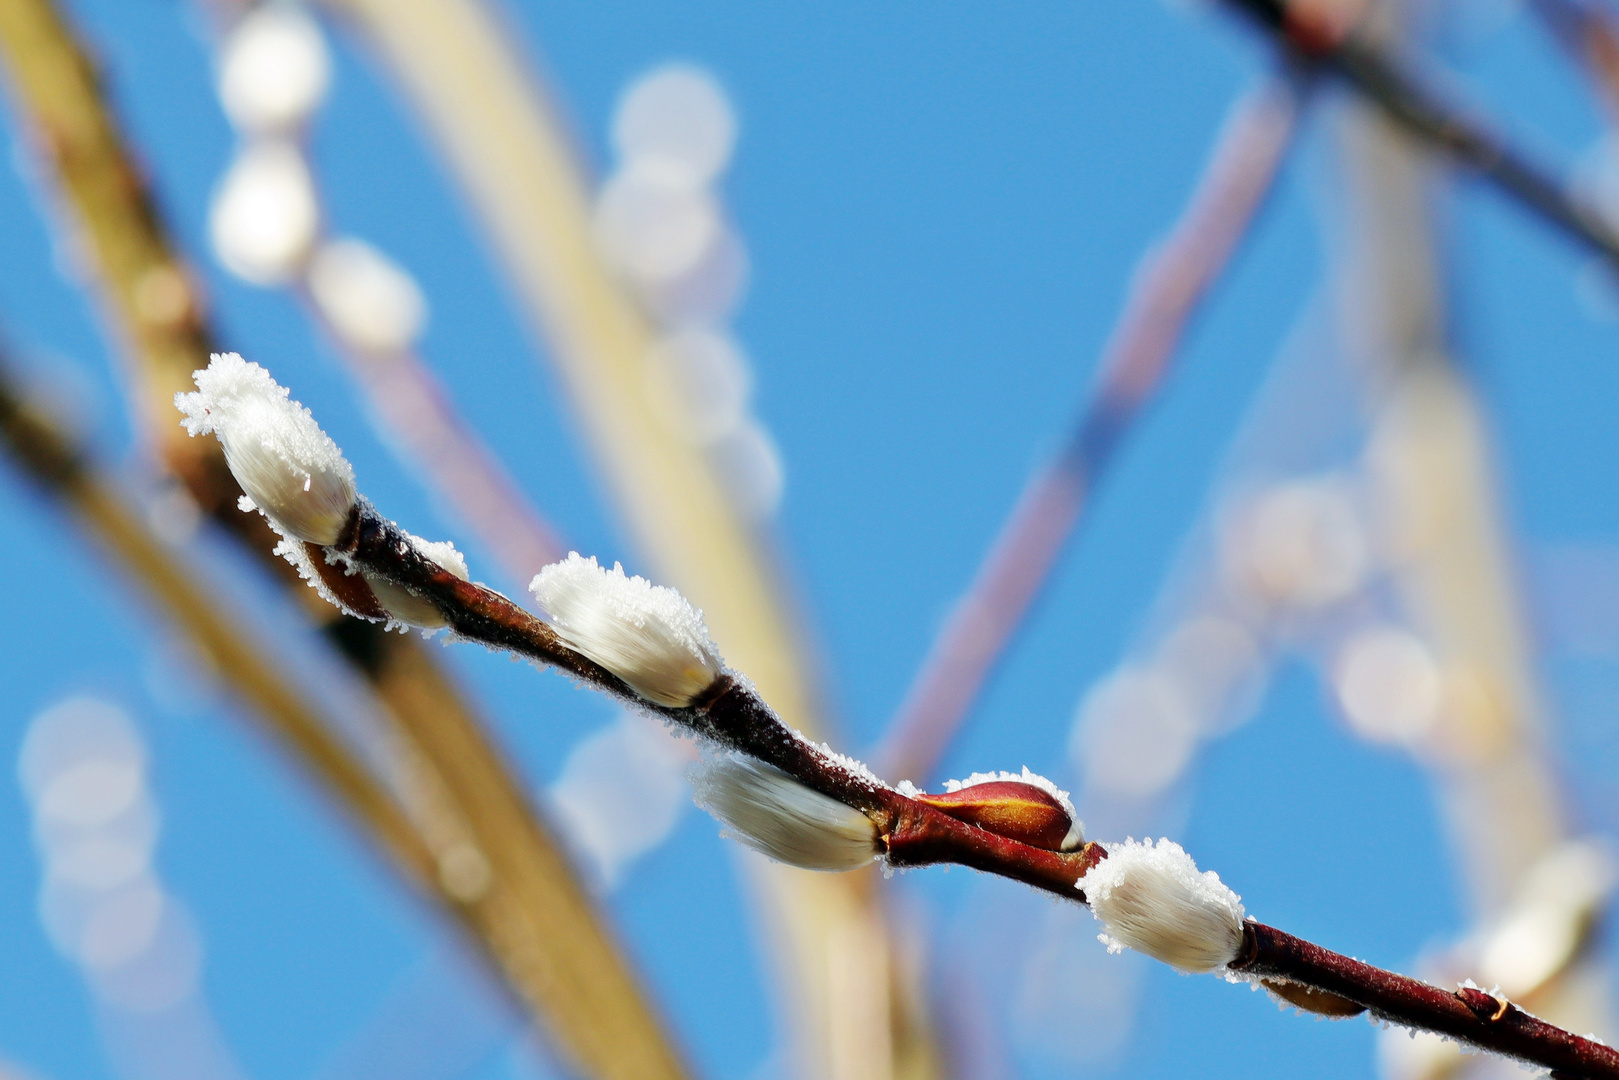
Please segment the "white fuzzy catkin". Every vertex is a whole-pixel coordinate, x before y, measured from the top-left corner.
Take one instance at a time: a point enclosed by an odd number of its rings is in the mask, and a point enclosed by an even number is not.
[[[879,854],[877,828],[864,814],[807,787],[775,767],[737,752],[713,752],[691,768],[690,775],[696,803],[727,827],[726,834],[777,861],[806,869],[826,871],[850,871],[871,863]]]
[[[1235,960],[1241,945],[1244,910],[1239,897],[1211,871],[1199,873],[1194,862],[1179,845],[1162,838],[1155,845],[1150,841],[1106,845],[1109,854],[1076,883],[1108,932],[1100,937],[1112,952],[1128,946],[1189,973],[1211,972]]]
[[[567,559],[543,568],[530,584],[532,593],[566,643],[623,680],[640,697],[656,704],[678,708],[687,706],[723,673],[723,662],[698,611],[675,589],[653,585],[644,578],[626,576],[618,563],[610,571],[574,552]]]
[[[186,416],[182,423],[193,437],[214,433],[222,443],[230,470],[254,504],[285,536],[326,546],[336,541],[357,499],[353,469],[333,440],[318,426],[307,408],[290,399],[289,391],[275,382],[266,370],[234,353],[214,354],[208,367],[192,373],[198,391],[175,395],[175,406]]]

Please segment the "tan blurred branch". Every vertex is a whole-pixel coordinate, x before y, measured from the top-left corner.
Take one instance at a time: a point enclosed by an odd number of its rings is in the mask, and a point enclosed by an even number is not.
[[[433,855],[389,794],[332,733],[336,725],[321,716],[292,689],[300,681],[265,658],[269,653],[249,632],[223,613],[197,581],[194,569],[184,566],[151,532],[139,513],[126,505],[111,483],[94,469],[45,413],[29,405],[10,382],[9,372],[0,369],[0,437],[15,462],[50,495],[66,504],[96,541],[139,584],[268,723],[272,732],[360,822],[406,875],[418,886],[430,886],[435,879]]]
[[[1141,259],[1123,310],[1101,357],[1096,384],[1058,456],[1035,473],[931,647],[876,756],[884,773],[927,780],[1040,594],[1114,452],[1162,382],[1190,319],[1233,255],[1272,185],[1294,135],[1302,90],[1299,76],[1274,76],[1242,95],[1233,105],[1209,161],[1182,216],[1168,236]]]
[[[1431,209],[1439,182],[1433,160],[1383,116],[1361,105],[1345,111],[1342,128],[1349,206],[1341,317],[1349,348],[1368,385],[1373,428],[1367,466],[1378,488],[1401,599],[1440,662],[1443,701],[1436,727],[1425,739],[1422,756],[1434,775],[1447,825],[1465,875],[1466,893],[1480,927],[1490,927],[1503,918],[1538,864],[1570,839],[1558,779],[1546,747],[1545,720],[1507,536],[1501,524],[1487,418],[1475,392],[1451,359],[1441,247]],[[1612,1024],[1609,995],[1593,985],[1582,968],[1588,936],[1539,984],[1521,989],[1525,1006],[1578,1031],[1600,1030]],[[1468,1067],[1468,1059],[1435,1043],[1436,1054],[1415,1057],[1401,1076],[1434,1079]]]
[[[477,0],[324,0],[368,39],[410,100],[478,217],[516,295],[549,349],[609,489],[653,571],[699,604],[728,659],[751,676],[793,727],[810,733],[823,727],[798,626],[778,585],[774,553],[739,518],[702,453],[649,404],[644,367],[655,340],[645,316],[601,263],[591,230],[588,187],[570,139],[544,88],[519,55],[514,34]],[[806,1071],[850,1080],[930,1074],[937,1066],[926,1035],[902,1019],[919,1014],[915,999],[890,1006],[889,991],[916,996],[901,980],[866,873],[853,880],[805,881],[801,872],[772,866],[761,873],[767,901],[791,928],[771,935],[783,950],[798,1034],[796,1052]]]
[[[270,554],[271,537],[259,517],[236,511],[237,488],[215,443],[187,438],[174,422],[172,395],[189,387],[191,371],[205,364],[211,345],[198,289],[165,235],[158,213],[106,107],[93,66],[49,0],[12,0],[0,6],[0,47],[17,111],[63,193],[64,228],[83,242],[77,253],[105,299],[109,324],[132,358],[141,412],[162,460],[181,478],[200,506],[269,563],[300,596],[387,706],[381,713],[393,726],[394,769],[409,810],[434,856],[432,882],[436,895],[471,933],[519,999],[526,1001],[572,1064],[600,1077],[676,1077],[684,1075],[680,1060],[593,904],[458,692],[415,642],[350,619],[330,621],[330,611]]]

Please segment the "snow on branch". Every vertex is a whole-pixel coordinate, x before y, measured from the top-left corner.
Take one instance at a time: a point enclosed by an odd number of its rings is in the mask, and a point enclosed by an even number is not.
[[[1570,1076],[1619,1078],[1619,1051],[1544,1023],[1503,998],[1468,984],[1452,992],[1351,959],[1246,917],[1239,897],[1212,872],[1200,872],[1183,848],[1167,840],[1104,845],[1086,840],[1064,793],[1036,774],[980,773],[933,796],[904,782],[892,787],[855,762],[789,728],[741,675],[726,669],[698,611],[677,592],[575,555],[538,573],[532,589],[550,622],[473,580],[455,549],[422,541],[379,514],[352,486],[352,470],[312,417],[261,369],[230,353],[196,374],[200,393],[176,398],[193,434],[214,433],[251,501],[317,566],[328,597],[362,586],[378,621],[449,630],[456,636],[553,667],[661,718],[704,743],[708,756],[693,776],[699,799],[739,840],[779,861],[818,870],[850,870],[879,859],[890,869],[956,862],[1092,906],[1111,946],[1135,948],[1186,972],[1214,972],[1234,981],[1256,981],[1287,1003],[1328,1017],[1358,1015],[1436,1033]]]

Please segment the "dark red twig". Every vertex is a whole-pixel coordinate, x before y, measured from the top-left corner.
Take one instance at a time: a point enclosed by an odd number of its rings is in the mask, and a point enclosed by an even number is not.
[[[434,603],[458,635],[550,665],[642,708],[655,711],[693,733],[775,766],[805,785],[866,814],[872,820],[889,865],[901,867],[953,862],[1027,884],[1073,902],[1087,902],[1077,885],[1093,865],[1108,857],[1107,849],[1093,841],[1070,853],[1046,850],[976,826],[890,788],[790,729],[744,680],[723,674],[687,708],[662,707],[639,698],[619,678],[569,647],[549,625],[488,587],[464,581],[419,553],[405,533],[361,501],[333,550],[335,557],[411,589]],[[1619,1078],[1619,1053],[1538,1020],[1504,1000],[1474,989],[1450,993],[1332,952],[1262,924],[1247,923],[1241,952],[1230,969],[1259,979],[1290,1002],[1329,1015],[1353,1015],[1358,1005],[1391,1022],[1442,1034],[1553,1069],[1559,1076]]]
[[[930,649],[875,758],[887,774],[926,779],[957,730],[1039,594],[1120,441],[1161,382],[1192,314],[1230,259],[1271,187],[1292,138],[1300,102],[1300,78],[1292,74],[1274,77],[1242,96],[1233,106],[1204,173],[1178,225],[1140,263],[1125,306],[1101,359],[1099,378],[1060,453],[1035,474]]]
[[[1230,965],[1233,970],[1268,979],[1282,979],[1316,988],[1360,1004],[1381,1019],[1455,1038],[1478,1047],[1551,1069],[1556,1076],[1619,1079],[1619,1051],[1542,1021],[1504,999],[1472,987],[1452,992],[1354,960],[1263,924],[1251,922],[1245,926],[1243,953]]]
[[[453,632],[462,637],[552,666],[638,707],[655,711],[690,731],[767,762],[810,787],[869,815],[877,827],[891,865],[911,867],[950,861],[1018,880],[1069,899],[1081,899],[1074,886],[1102,851],[1095,845],[1070,853],[1046,851],[968,824],[849,770],[787,726],[749,685],[724,675],[696,702],[687,708],[664,707],[641,699],[613,673],[567,646],[551,626],[487,586],[462,580],[417,551],[407,535],[361,500],[333,549],[339,558],[417,592],[438,607]]]
[[[1578,241],[1619,265],[1619,237],[1597,210],[1572,196],[1562,183],[1491,130],[1488,124],[1464,115],[1431,92],[1392,55],[1352,33],[1342,33],[1316,16],[1317,6],[1277,0],[1225,0],[1273,34],[1289,54],[1332,71],[1409,132],[1492,183],[1496,188]]]

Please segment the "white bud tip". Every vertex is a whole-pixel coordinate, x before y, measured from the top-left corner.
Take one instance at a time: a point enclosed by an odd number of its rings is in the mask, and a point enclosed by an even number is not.
[[[212,355],[210,366],[192,373],[198,391],[176,394],[175,405],[186,416],[182,423],[192,436],[215,433],[223,446],[229,468],[251,501],[287,536],[325,546],[336,541],[357,499],[353,470],[333,440],[316,423],[308,410],[290,398],[288,390],[277,384],[265,369],[231,353]]]
[[[1237,957],[1241,945],[1244,910],[1239,896],[1221,882],[1216,872],[1199,873],[1194,862],[1179,845],[1163,838],[1155,845],[1150,841],[1106,845],[1108,854],[1076,884],[1108,931],[1101,939],[1114,951],[1127,946],[1189,973],[1211,972],[1226,966]]]
[[[687,707],[723,673],[723,661],[709,636],[701,614],[675,589],[653,585],[644,578],[626,576],[618,563],[611,571],[572,552],[566,560],[544,567],[531,583],[530,589],[566,644],[623,680],[639,697],[656,704],[677,708]]]
[[[428,599],[405,587],[373,574],[362,571],[375,596],[393,623],[429,631],[445,628],[447,622],[437,606]],[[464,557],[450,541],[433,542],[407,533],[408,540],[418,553],[464,581],[470,580],[469,571]]]
[[[734,751],[713,754],[693,766],[689,774],[696,802],[727,827],[726,834],[777,861],[806,869],[828,871],[850,871],[869,864],[880,855],[876,826],[864,814],[807,787],[770,765]]]

